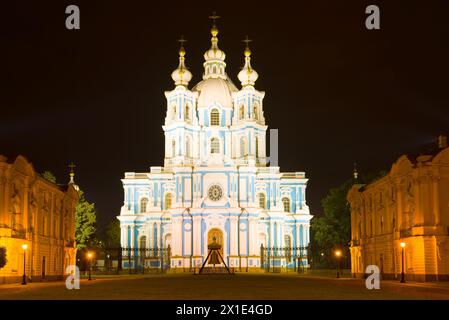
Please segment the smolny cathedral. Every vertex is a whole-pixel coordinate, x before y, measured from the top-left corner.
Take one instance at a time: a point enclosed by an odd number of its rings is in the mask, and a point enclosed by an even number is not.
[[[237,76],[241,84],[240,90],[232,81],[226,72],[225,52],[218,48],[218,30],[214,23],[211,32],[211,47],[204,54],[204,73],[201,81],[189,89],[189,85],[192,75],[185,65],[185,51],[182,45],[179,51],[179,65],[171,74],[176,88],[165,92],[167,107],[165,122],[162,127],[165,135],[165,149],[164,166],[152,166],[149,172],[126,172],[123,180],[124,202],[119,217],[121,228],[121,246],[128,248],[170,248],[170,268],[184,269],[201,266],[208,253],[208,245],[213,242],[219,243],[224,261],[230,267],[241,267],[251,270],[261,267],[261,247],[306,247],[309,242],[309,222],[312,216],[306,203],[306,192],[307,180],[304,172],[281,173],[279,166],[270,166],[266,150],[266,124],[263,109],[264,92],[254,88],[259,75],[251,66],[251,52],[247,45],[244,52],[244,66]],[[292,267],[293,261],[286,258],[277,260],[280,267]]]

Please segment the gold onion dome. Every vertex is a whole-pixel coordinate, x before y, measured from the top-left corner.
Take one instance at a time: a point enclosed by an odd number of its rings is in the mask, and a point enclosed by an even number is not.
[[[224,52],[218,48],[218,40],[217,36],[219,32],[217,27],[214,25],[211,29],[211,36],[212,34],[211,43],[211,47],[209,50],[205,52],[204,57],[205,61],[209,61],[214,60],[224,61],[226,56]]]
[[[180,40],[181,44],[181,46],[179,50],[179,63],[178,68],[173,71],[171,75],[172,78],[175,83],[176,86],[183,86],[187,87],[187,86],[189,82],[192,78],[192,74],[187,68],[185,65],[185,55],[186,53],[184,48],[182,44],[185,40],[181,39],[183,40]]]
[[[250,62],[251,58],[251,50],[250,50],[248,45],[246,45],[244,52],[245,60],[245,64],[241,71],[239,72],[238,77],[242,85],[242,87],[250,86],[254,86],[256,81],[258,78],[258,74],[252,67]],[[244,40],[247,44],[250,40]]]

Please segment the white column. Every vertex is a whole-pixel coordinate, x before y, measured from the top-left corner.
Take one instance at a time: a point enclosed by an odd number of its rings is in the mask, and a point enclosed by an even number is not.
[[[301,243],[300,242],[299,225],[297,222],[295,225],[296,230],[296,234],[295,239],[296,239],[295,244],[296,242],[296,247],[300,247]]]
[[[128,226],[125,225],[121,225],[121,240],[120,242],[122,247],[126,247],[127,245],[127,239],[128,241],[126,231],[128,227]]]
[[[237,217],[231,217],[230,220],[230,234],[229,234],[231,246],[230,251],[230,255],[232,256],[236,256],[238,255],[237,246],[237,235],[238,229],[237,222],[238,224]]]
[[[199,217],[195,216],[193,219],[193,226],[194,244],[193,243],[194,249],[193,247],[194,256],[201,256],[201,217]]]

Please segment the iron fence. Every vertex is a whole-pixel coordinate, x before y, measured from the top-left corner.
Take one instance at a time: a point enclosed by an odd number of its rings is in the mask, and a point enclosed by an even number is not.
[[[304,270],[308,265],[308,247],[265,247],[261,244],[260,251],[261,262],[260,264],[261,268],[268,272],[279,272],[283,269],[292,269],[296,272],[300,272]]]

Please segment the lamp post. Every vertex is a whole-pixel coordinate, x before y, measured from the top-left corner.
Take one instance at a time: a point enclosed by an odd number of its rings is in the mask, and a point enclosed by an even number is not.
[[[88,252],[87,255],[89,263],[88,277],[88,281],[91,281],[92,280],[91,275],[91,261],[93,256],[92,252]]]
[[[339,267],[341,252],[340,250],[336,250],[335,253],[336,259],[337,261],[336,265],[336,269],[337,275],[336,273],[336,278],[340,278]]]
[[[28,247],[28,245],[26,244],[22,244],[22,248],[24,252],[23,259],[23,270],[22,285],[26,285],[27,284],[26,277],[26,251]]]
[[[405,277],[405,270],[404,266],[405,258],[404,259],[405,254],[405,250],[406,244],[405,242],[401,242],[400,245],[402,249],[402,265],[401,278],[400,282],[403,283],[405,283],[406,282]]]

